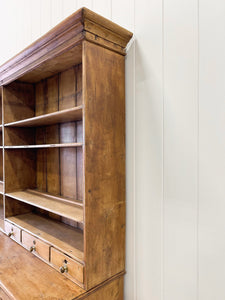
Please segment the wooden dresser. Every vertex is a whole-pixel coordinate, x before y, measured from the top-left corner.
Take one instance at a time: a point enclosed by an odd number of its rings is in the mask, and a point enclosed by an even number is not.
[[[0,129],[0,227],[2,232],[0,236],[0,299],[86,299],[119,300],[123,299],[123,277],[125,269],[125,57],[127,44],[132,37],[132,33],[87,9],[82,8],[69,17],[27,48],[0,67],[0,118],[2,122]]]

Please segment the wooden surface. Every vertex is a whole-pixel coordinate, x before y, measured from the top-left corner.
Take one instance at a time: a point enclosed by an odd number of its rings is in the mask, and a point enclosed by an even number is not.
[[[63,199],[61,201],[57,199],[52,197],[48,197],[48,194],[41,193],[37,194],[38,193],[33,193],[32,190],[27,190],[23,191],[19,191],[11,193],[5,194],[10,197],[31,205],[41,208],[59,215],[73,220],[82,223],[83,221],[83,211],[82,207],[72,204],[72,202],[68,203],[69,202],[64,202]]]
[[[79,261],[82,262],[84,258],[83,251],[83,235],[81,230],[72,227],[56,221],[33,213],[18,215],[6,218],[11,222],[17,225],[36,236],[53,245]]]
[[[4,161],[6,230],[14,226],[18,232],[22,231],[22,243],[27,249],[35,238],[38,245],[37,255],[47,260],[49,247],[55,247],[50,252],[50,259],[58,269],[66,254],[71,257],[67,261],[73,267],[69,269],[67,276],[84,285],[85,289],[89,290],[124,272],[125,264],[125,83],[124,58],[125,48],[132,34],[122,28],[86,9],[81,9],[45,36],[3,66],[4,70],[0,68],[0,79],[5,84],[19,77],[20,81],[15,81],[3,87],[4,113],[7,125],[3,131],[3,153]],[[93,299],[104,299],[109,296],[113,299],[122,299],[122,281],[118,279],[109,289],[104,288],[105,294],[101,293]],[[74,57],[70,51],[74,45],[78,51]],[[71,56],[64,55],[65,51],[70,52]],[[65,57],[68,57],[67,64],[63,63]],[[94,297],[91,293],[84,297]],[[48,65],[51,61],[53,69]]]
[[[27,149],[44,148],[57,148],[74,147],[78,147],[82,146],[82,143],[66,143],[62,144],[63,143],[59,144],[49,144],[33,145],[21,145],[9,146],[5,146],[5,149]]]
[[[63,265],[64,267],[65,263],[68,268],[68,271],[64,273],[64,275],[72,278],[81,283],[83,283],[84,275],[84,266],[76,261],[67,256],[61,252],[52,247],[51,248],[51,262],[57,269],[58,271]]]
[[[0,238],[2,242],[0,245],[0,258],[1,262],[0,283],[0,296],[5,300],[14,299],[19,300],[42,299],[48,299],[79,300],[123,300],[123,278],[120,274],[118,277],[111,278],[113,279],[105,282],[94,289],[87,292],[66,278],[61,276],[61,274],[24,249],[13,241],[7,238],[4,234],[0,232]]]
[[[19,127],[33,127],[38,126],[49,125],[74,121],[83,119],[82,118],[82,106],[78,106],[78,107],[71,108],[47,114],[42,115],[27,119],[9,123],[4,125],[5,126],[10,127],[8,126]]]
[[[30,251],[31,247],[35,247],[35,248],[32,252],[33,254],[38,256],[47,261],[49,261],[50,257],[50,248],[49,244],[46,243],[37,238],[30,234],[24,231],[22,231],[21,237],[21,241],[22,245]]]
[[[0,181],[0,194],[3,194],[3,181]]]
[[[59,273],[37,258],[31,253],[21,247],[1,233],[0,234],[0,256],[1,264],[0,281],[11,293],[15,299],[19,300],[42,299],[40,298],[49,299],[66,299],[70,300],[82,295],[85,291],[67,279],[62,277]]]
[[[85,125],[85,147],[84,151],[85,171],[85,225],[84,229],[86,272],[86,285],[88,289],[96,285],[117,273],[123,271],[125,267],[125,152],[125,90],[124,57],[116,53],[91,43],[84,42],[83,63],[84,68],[83,79],[84,103]],[[92,125],[97,123],[97,127]]]
[[[28,80],[34,82],[59,72],[65,70],[64,57],[59,57],[64,53],[71,50],[71,48],[75,49],[80,43],[86,39],[92,40],[93,43],[97,43],[114,51],[125,54],[125,48],[132,36],[132,33],[112,22],[91,11],[86,8],[82,8],[73,14],[31,45],[0,67],[0,85],[7,84],[20,77],[22,81]],[[77,64],[81,58],[81,52],[79,51],[68,57],[72,59],[67,62],[67,67]],[[55,66],[57,65],[55,72],[49,73],[49,65],[44,63],[51,60],[51,65]],[[96,36],[96,38],[91,38],[89,35]],[[41,71],[37,72],[37,68],[41,69]],[[42,72],[42,78],[39,77]],[[90,34],[86,37],[86,33]],[[26,73],[25,77],[22,76]]]
[[[14,225],[6,221],[4,223],[4,229],[7,235],[10,234],[12,235],[9,237],[16,241],[20,243],[21,241],[21,229]]]

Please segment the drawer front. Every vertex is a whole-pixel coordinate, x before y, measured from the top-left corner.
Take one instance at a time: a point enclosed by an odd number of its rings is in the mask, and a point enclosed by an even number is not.
[[[21,229],[20,229],[14,225],[13,225],[10,223],[6,221],[4,223],[5,227],[5,231],[8,236],[10,236],[10,237],[18,242],[22,241],[21,240]]]
[[[40,240],[28,233],[24,231],[22,231],[22,243],[26,249],[27,248],[30,251],[36,255],[40,256],[42,258],[47,261],[49,261],[49,245]]]
[[[83,265],[70,258],[66,255],[59,251],[54,248],[51,248],[51,263],[62,273],[66,275],[68,275],[72,277],[78,281],[82,283],[83,283],[83,277],[84,269]]]

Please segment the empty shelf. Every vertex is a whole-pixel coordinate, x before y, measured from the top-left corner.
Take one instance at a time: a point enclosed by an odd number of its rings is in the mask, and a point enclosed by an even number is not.
[[[49,219],[33,213],[29,213],[27,214],[19,215],[7,218],[8,220],[33,234],[47,242],[51,243],[53,245],[57,248],[68,254],[81,262],[82,262],[84,258],[83,251],[83,234],[81,230],[72,227],[51,219]]]
[[[6,196],[8,196],[12,198],[20,201],[34,206],[45,210],[70,219],[80,223],[83,223],[83,209],[80,205],[76,205],[76,201],[73,205],[72,201],[67,200],[64,198],[51,196],[46,193],[38,193],[35,191],[30,190],[26,190],[24,191],[19,191],[6,194]]]
[[[55,112],[30,118],[13,122],[8,123],[3,126],[12,127],[33,127],[37,126],[50,125],[58,123],[63,123],[73,121],[77,121],[82,119],[82,106],[78,106],[73,108]]]
[[[60,144],[49,144],[33,145],[20,145],[10,146],[6,146],[3,148],[8,149],[27,149],[44,148],[58,148],[75,147],[79,147],[83,145],[82,143],[62,143]]]

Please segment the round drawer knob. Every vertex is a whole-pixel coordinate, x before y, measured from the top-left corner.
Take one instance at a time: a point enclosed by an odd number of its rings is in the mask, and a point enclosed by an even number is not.
[[[13,231],[12,231],[8,233],[8,237],[10,237],[14,235]]]
[[[36,251],[36,249],[35,245],[32,245],[30,248],[30,252]]]
[[[34,239],[33,244],[30,248],[30,252],[36,251],[36,247],[35,244],[36,246],[36,241]]]
[[[66,272],[67,274],[68,270],[68,267],[65,263],[64,265],[60,267],[60,272],[62,273]]]

